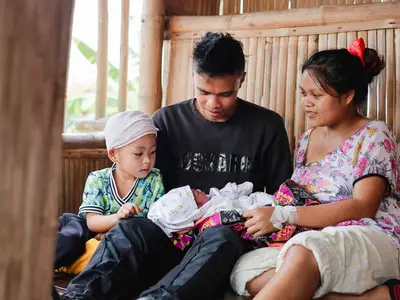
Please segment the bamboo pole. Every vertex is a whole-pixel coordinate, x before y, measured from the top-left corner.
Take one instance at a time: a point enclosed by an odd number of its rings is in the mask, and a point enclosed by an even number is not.
[[[279,66],[277,74],[278,79],[277,90],[277,95],[276,99],[277,103],[276,106],[276,110],[281,116],[283,119],[285,116],[285,105],[286,99],[285,101],[286,96],[285,91],[286,93],[287,72],[288,49],[288,45],[289,39],[288,37],[281,37],[279,43],[279,57],[278,64]]]
[[[340,34],[344,36],[344,41],[343,45],[346,46],[347,42],[347,37],[346,32],[375,30],[380,29],[394,29],[399,27],[400,17],[396,19],[384,19],[367,22],[344,23],[340,22],[336,24],[332,24],[317,26],[296,27],[272,29],[266,29],[248,30],[252,28],[250,27],[246,30],[230,30],[229,33],[240,38],[266,37],[301,36],[319,34]],[[198,32],[169,33],[169,39],[177,40],[190,39],[201,37],[204,33],[202,30]]]
[[[249,39],[245,38],[240,40],[243,44],[243,50],[244,54],[246,57],[245,71],[247,74],[247,72],[249,68],[248,63],[249,65]],[[241,89],[239,91],[238,96],[243,99],[246,99],[247,95],[247,87],[249,79],[246,75],[246,78],[242,85]]]
[[[2,205],[0,212],[0,300],[50,299],[51,282],[54,270],[55,236],[57,228],[58,199],[60,194],[61,170],[61,137],[63,121],[68,60],[70,45],[72,17],[74,1],[31,0],[2,0],[0,6],[0,161],[2,171],[0,175],[0,201]]]
[[[370,88],[370,90],[368,100],[368,117],[372,119],[376,119],[377,117],[377,81],[375,80],[371,83]],[[377,31],[373,30],[368,32],[368,47],[370,48],[377,49],[377,41],[376,32]]]
[[[394,35],[394,31],[391,29],[386,30],[386,52],[385,56],[386,60],[386,67],[384,71],[386,71],[386,81],[385,79],[386,87],[386,111],[385,109],[386,121],[392,129],[393,127],[393,123],[395,111],[394,99],[395,83],[395,71],[394,64],[395,66]]]
[[[142,16],[141,38],[140,59],[140,72],[139,95],[139,108],[150,115],[154,113],[157,109],[161,107],[162,94],[161,79],[162,51],[164,27],[164,0],[148,0],[143,1]]]
[[[395,66],[395,76],[396,80],[395,81],[395,103],[394,107],[395,113],[395,122],[394,129],[396,134],[399,139],[400,135],[400,64],[398,61]],[[395,32],[395,57],[398,58],[400,57],[400,29],[396,29]]]
[[[378,99],[378,119],[386,122],[386,105],[385,101],[386,97],[386,84],[385,86],[386,78],[386,74],[384,70],[383,72],[381,72],[377,78],[378,80],[378,96],[377,101]],[[386,34],[385,30],[378,30],[377,33],[378,45],[377,49],[379,53],[385,54],[386,52]]]
[[[127,108],[127,103],[128,81],[128,68],[129,46],[129,8],[130,0],[122,0],[121,7],[121,34],[120,57],[119,87],[118,111],[125,111]]]
[[[248,65],[247,72],[247,82],[249,83],[246,92],[246,100],[254,103],[255,99],[255,88],[254,84],[256,80],[256,76],[259,75],[256,73],[257,65],[257,50],[258,42],[257,38],[251,38],[249,42],[248,62],[247,65]]]
[[[337,47],[337,34],[333,33],[334,34],[328,34],[328,49],[336,49]]]
[[[308,36],[300,36],[298,39],[297,62],[296,66],[297,74],[296,83],[296,87],[297,93],[296,91],[295,112],[295,128],[294,132],[296,140],[295,141],[297,144],[298,139],[305,129],[305,115],[302,108],[301,101],[301,95],[298,89],[302,75],[301,71],[301,67],[304,62],[308,56]]]
[[[281,50],[279,46],[280,39],[275,37],[273,38],[272,49],[272,56],[271,77],[270,95],[269,104],[269,109],[276,111],[277,94],[278,84],[278,76],[277,76],[279,69],[279,54],[280,50]]]
[[[265,38],[258,38],[257,52],[256,73],[256,78],[254,90],[255,90],[254,103],[258,105],[262,105],[263,89],[264,76],[265,66],[264,68],[265,62]]]
[[[263,93],[263,97],[262,106],[269,108],[270,106],[270,93],[271,81],[272,75],[271,77],[272,69],[271,65],[272,63],[272,55],[273,53],[272,48],[273,42],[272,38],[268,37],[265,40],[265,50],[264,48],[265,54],[264,76]]]
[[[359,109],[359,111],[363,116],[367,117],[368,115],[368,101],[365,101],[361,106]],[[368,45],[368,32],[366,31],[361,31],[357,32],[357,38],[363,38],[364,41],[366,46]]]
[[[339,23],[347,23],[369,21],[394,18],[398,18],[400,14],[400,2],[392,2],[388,3],[379,3],[359,5],[353,5],[351,10],[346,6],[323,6],[319,8],[296,9],[292,10],[260,12],[231,16],[215,16],[209,17],[205,16],[201,17],[181,16],[177,16],[171,17],[168,27],[170,33],[198,32],[199,31],[225,31],[246,29],[250,28],[255,29],[284,28],[293,26],[298,27],[325,25]]]
[[[286,103],[285,104],[285,117],[284,115],[285,125],[289,140],[290,148],[293,154],[295,147],[295,135],[294,130],[295,108],[296,90],[297,92],[296,83],[296,76],[298,71],[296,67],[298,38],[296,37],[290,37],[288,44],[288,55],[287,72],[287,76],[285,96]]]
[[[318,49],[319,51],[326,50],[328,46],[328,35],[326,34],[321,34],[320,36],[319,34],[318,43]]]
[[[108,0],[99,0],[98,5],[98,38],[97,57],[97,61],[96,102],[95,118],[98,119],[102,118],[106,116],[107,94],[108,70]]]

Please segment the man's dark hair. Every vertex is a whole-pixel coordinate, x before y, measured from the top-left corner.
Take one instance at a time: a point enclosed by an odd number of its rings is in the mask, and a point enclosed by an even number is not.
[[[245,67],[245,57],[243,51],[243,44],[239,41],[235,39],[229,34],[207,32],[203,38],[196,44],[193,50],[193,59],[195,71],[199,74],[205,74],[211,77],[215,77],[227,75],[243,74]]]

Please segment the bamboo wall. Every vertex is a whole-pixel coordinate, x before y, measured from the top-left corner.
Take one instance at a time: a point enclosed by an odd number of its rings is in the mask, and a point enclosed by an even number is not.
[[[248,19],[249,26],[241,19],[231,22],[225,26],[235,30],[227,30],[242,42],[247,59],[246,67],[247,77],[239,93],[239,97],[278,112],[284,119],[292,150],[298,137],[307,127],[305,116],[300,106],[300,95],[298,88],[301,64],[313,53],[318,50],[347,47],[356,37],[363,37],[368,46],[376,49],[386,58],[387,67],[372,84],[367,107],[363,108],[367,116],[386,121],[400,136],[400,24],[395,22],[400,19],[400,3],[394,4],[375,4],[364,6],[354,6],[356,12],[364,16],[374,13],[369,22],[357,22],[357,15],[352,16],[340,10],[331,11],[325,17],[323,8],[313,16],[310,10],[302,10],[289,17],[280,19],[282,23],[290,23],[292,19],[304,20],[301,28],[295,24],[286,28],[273,29],[276,24],[267,21],[279,19],[278,13],[259,13],[254,17]],[[206,29],[210,17],[187,17],[176,17],[170,24],[170,40],[165,42],[164,59],[165,63],[164,76],[164,90],[163,105],[172,104],[194,96],[190,54],[194,43]],[[313,26],[303,26],[308,22],[313,22],[323,18],[324,23]],[[194,24],[190,30],[197,26],[200,31],[187,31],[186,23]],[[219,26],[224,27],[225,17],[219,17]]]
[[[59,213],[68,212],[72,212],[77,213],[79,206],[82,202],[82,195],[86,178],[92,170],[99,170],[105,168],[110,167],[112,163],[108,158],[105,143],[104,136],[101,134],[83,134],[79,135],[75,134],[63,134],[63,149],[62,156],[63,160],[62,171],[62,186],[60,198]]]

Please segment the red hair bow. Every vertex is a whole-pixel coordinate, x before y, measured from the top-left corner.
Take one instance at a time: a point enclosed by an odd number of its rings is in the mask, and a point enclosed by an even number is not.
[[[351,55],[358,57],[361,61],[362,65],[365,66],[364,58],[365,44],[363,39],[361,38],[357,38],[359,39],[354,40],[350,46],[347,49]]]

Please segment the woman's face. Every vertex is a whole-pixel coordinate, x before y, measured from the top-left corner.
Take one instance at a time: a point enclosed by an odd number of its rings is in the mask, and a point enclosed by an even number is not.
[[[306,114],[308,119],[309,128],[324,126],[333,126],[340,122],[348,112],[349,108],[349,101],[346,101],[345,96],[333,96],[329,94],[321,88],[313,77],[311,77],[309,71],[305,70],[302,75],[300,85],[301,99],[302,107]],[[330,94],[338,94],[333,89]]]

